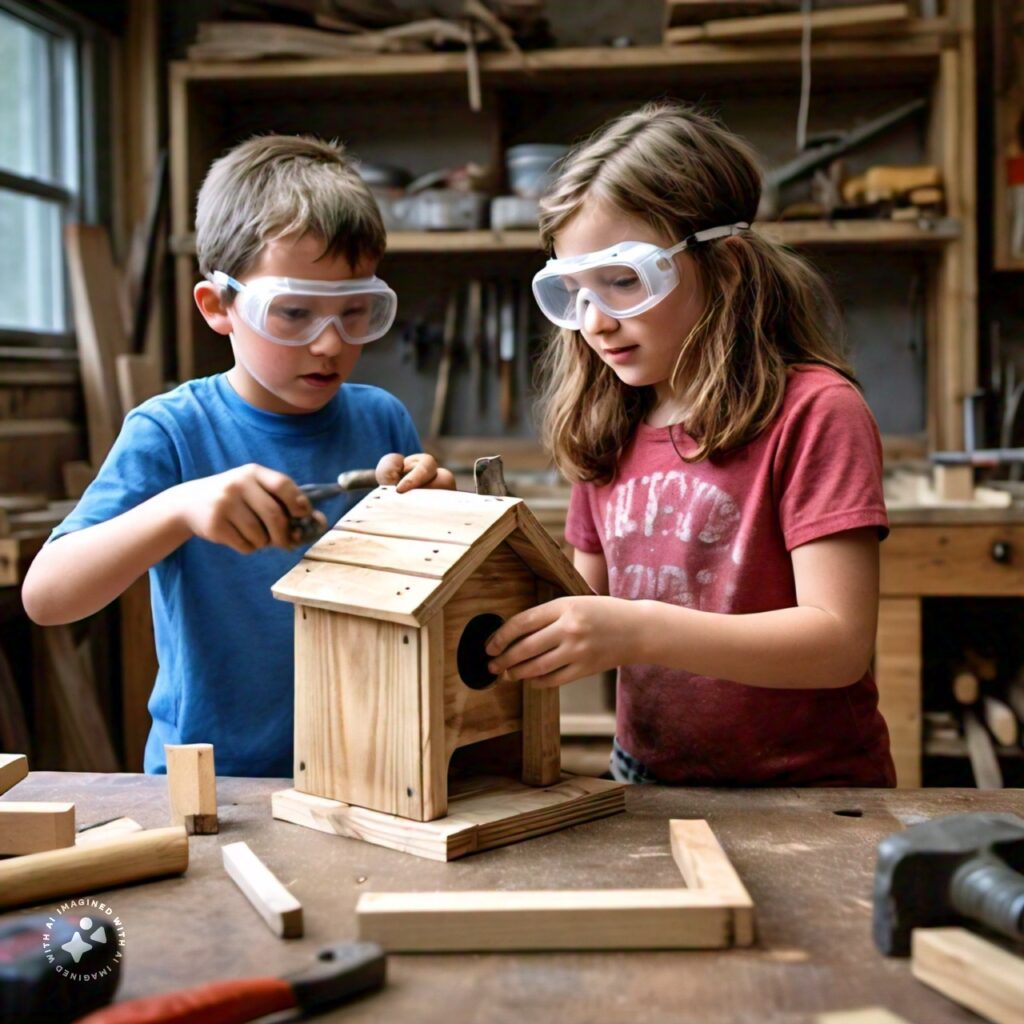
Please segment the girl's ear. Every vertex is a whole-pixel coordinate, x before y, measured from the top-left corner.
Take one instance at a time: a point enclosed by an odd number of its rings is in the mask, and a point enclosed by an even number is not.
[[[210,281],[201,281],[194,286],[194,296],[197,306],[207,323],[216,333],[227,335],[232,332],[233,328],[227,309],[221,297],[221,290]]]

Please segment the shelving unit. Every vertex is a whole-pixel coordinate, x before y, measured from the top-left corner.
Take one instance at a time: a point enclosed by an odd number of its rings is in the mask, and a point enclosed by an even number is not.
[[[197,276],[191,224],[195,195],[211,159],[254,131],[309,131],[341,137],[357,155],[398,164],[407,153],[423,150],[421,171],[470,159],[500,167],[505,146],[520,141],[571,141],[643,99],[666,94],[703,102],[726,97],[733,113],[767,102],[772,116],[794,118],[800,71],[799,41],[767,45],[703,44],[616,49],[593,48],[479,55],[484,110],[470,114],[465,97],[466,57],[456,53],[248,63],[172,63],[170,78],[172,250],[175,265],[178,375],[183,379],[225,368],[226,347],[199,343],[209,332],[195,310],[191,292]],[[930,111],[920,151],[899,151],[894,162],[931,162],[941,168],[946,191],[946,217],[934,222],[849,221],[758,223],[756,229],[831,263],[833,253],[872,271],[874,253],[921,268],[923,291],[924,424],[917,434],[896,430],[887,440],[887,457],[963,446],[963,397],[974,390],[977,377],[977,320],[973,5],[969,0],[945,0],[943,18],[910,22],[873,39],[814,39],[812,53],[815,96],[835,90],[818,108],[843,127],[918,95],[930,97]],[[401,315],[424,312],[439,320],[446,291],[473,275],[515,273],[523,280],[543,258],[533,231],[397,232],[390,236],[386,273],[409,273]],[[901,583],[890,586],[881,603],[876,673],[902,785],[919,785],[921,749],[920,598]],[[782,162],[792,151],[763,154],[766,163]],[[428,310],[424,279],[429,279],[433,308]],[[749,126],[725,120],[743,134]]]
[[[194,309],[191,293],[196,277],[191,226],[194,197],[210,160],[253,130],[298,130],[330,108],[340,111],[332,129],[344,139],[353,132],[358,140],[389,135],[386,117],[370,118],[348,108],[379,101],[381,111],[397,115],[421,96],[429,96],[432,120],[420,127],[424,138],[440,132],[439,146],[472,136],[473,145],[460,151],[459,159],[475,158],[501,166],[504,124],[511,108],[564,98],[573,104],[581,90],[599,107],[617,95],[704,94],[713,89],[726,94],[748,91],[755,83],[779,89],[798,81],[799,44],[789,42],[758,46],[705,44],[617,49],[589,48],[529,52],[521,59],[505,52],[479,55],[485,110],[474,118],[464,108],[465,57],[455,53],[296,61],[172,63],[170,80],[172,247],[176,269],[178,372],[182,379],[222,368],[224,355],[210,356],[196,341],[206,330]],[[934,223],[855,222],[792,222],[760,224],[756,228],[786,244],[828,251],[929,253],[927,422],[919,447],[958,447],[962,432],[960,403],[975,379],[975,291],[973,205],[973,154],[964,139],[973,137],[973,111],[965,68],[968,35],[957,3],[947,17],[909,22],[904,30],[865,40],[822,39],[813,44],[814,83],[819,90],[840,82],[929,93],[932,101],[926,158],[941,165],[947,185],[948,217]],[[540,257],[534,231],[396,232],[389,238],[389,257],[503,253]],[[397,139],[398,130],[382,151],[414,146],[418,139]],[[572,136],[596,126],[582,121],[572,125]],[[358,105],[341,102],[357,95]]]

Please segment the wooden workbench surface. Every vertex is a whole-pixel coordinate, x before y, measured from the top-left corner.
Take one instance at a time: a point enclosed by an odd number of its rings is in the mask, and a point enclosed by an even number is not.
[[[271,820],[270,793],[287,785],[280,780],[218,779],[220,835],[191,837],[189,871],[181,877],[111,891],[103,896],[125,925],[125,963],[120,998],[137,997],[221,978],[293,972],[309,962],[318,946],[355,937],[354,903],[361,892],[397,890],[666,887],[680,879],[669,852],[667,821],[672,817],[708,819],[756,903],[759,935],[754,949],[719,952],[445,955],[391,956],[386,990],[320,1019],[352,1021],[488,1022],[699,1021],[703,1024],[809,1024],[818,1012],[881,1004],[912,1021],[939,1024],[978,1019],[912,979],[908,961],[882,958],[870,943],[870,905],[875,846],[882,836],[930,816],[974,810],[1024,811],[1024,791],[922,790],[796,790],[726,791],[637,787],[629,789],[625,814],[444,865]],[[149,828],[168,824],[166,779],[146,776],[33,773],[0,800],[75,800],[78,826],[127,814]],[[305,906],[305,938],[282,941],[272,935],[222,869],[219,846],[244,839]]]

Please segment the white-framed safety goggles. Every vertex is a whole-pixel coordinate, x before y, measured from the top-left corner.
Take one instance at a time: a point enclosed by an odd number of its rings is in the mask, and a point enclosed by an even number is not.
[[[382,337],[392,327],[397,311],[397,295],[385,282],[376,277],[332,281],[310,280],[271,276],[259,277],[243,283],[220,271],[215,271],[206,276],[214,285],[234,289],[238,294],[234,307],[245,323],[260,336],[274,343],[289,346],[302,346],[312,343],[333,322],[342,338],[352,345],[362,345]]]
[[[577,256],[551,259],[534,277],[532,285],[534,295],[541,310],[550,321],[563,328],[581,330],[587,306],[592,303],[609,316],[620,319],[636,316],[654,307],[676,288],[680,280],[673,256],[698,244],[738,234],[750,227],[745,221],[703,230],[666,249],[647,242],[624,241],[602,250]]]

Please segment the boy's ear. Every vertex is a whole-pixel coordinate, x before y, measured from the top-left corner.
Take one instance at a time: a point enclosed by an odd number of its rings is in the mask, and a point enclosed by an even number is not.
[[[227,309],[221,297],[221,289],[209,281],[201,281],[194,286],[194,296],[197,306],[207,323],[216,332],[223,335],[229,335],[233,328]]]

